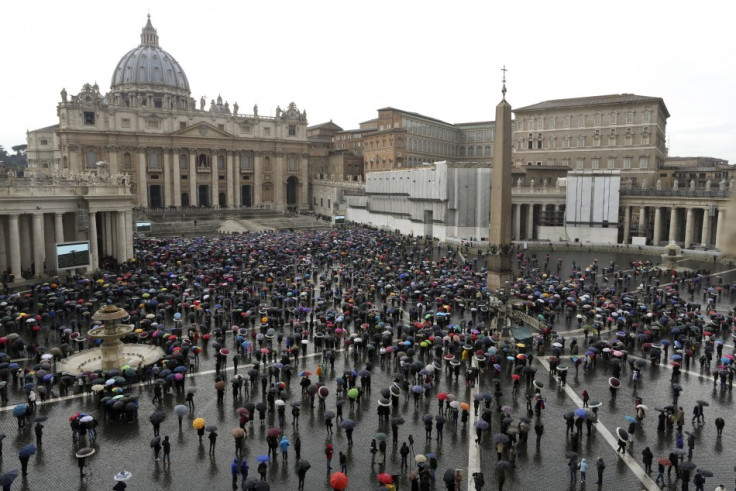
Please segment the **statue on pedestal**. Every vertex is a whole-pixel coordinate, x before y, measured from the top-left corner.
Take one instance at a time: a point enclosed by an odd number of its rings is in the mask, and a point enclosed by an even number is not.
[[[690,184],[689,182],[689,187],[690,191],[694,191],[695,189],[696,184],[694,179],[691,179]]]
[[[706,183],[705,187],[706,191],[711,191],[712,186],[712,182],[710,178],[706,181]]]
[[[655,187],[656,185],[656,190],[661,190],[662,188],[662,183],[661,179],[658,179],[656,182]]]
[[[673,184],[673,188],[671,188],[675,191],[677,191],[679,187],[679,180],[676,178],[675,177]]]

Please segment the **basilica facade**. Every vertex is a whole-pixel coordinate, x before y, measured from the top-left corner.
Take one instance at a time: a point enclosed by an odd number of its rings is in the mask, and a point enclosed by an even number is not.
[[[110,172],[123,175],[130,185],[137,207],[218,207],[222,208],[265,207],[279,210],[308,208],[308,178],[309,144],[307,138],[307,115],[292,102],[283,108],[277,107],[274,116],[260,116],[256,105],[249,114],[241,113],[237,102],[231,105],[220,97],[210,101],[193,99],[185,72],[174,57],[160,47],[158,35],[149,18],[142,30],[140,44],[121,57],[113,71],[109,93],[102,94],[97,85],[85,84],[79,93],[69,94],[63,89],[57,109],[58,124],[27,133],[29,171],[41,174],[50,174],[64,170],[75,172],[94,172],[100,161],[109,164]]]

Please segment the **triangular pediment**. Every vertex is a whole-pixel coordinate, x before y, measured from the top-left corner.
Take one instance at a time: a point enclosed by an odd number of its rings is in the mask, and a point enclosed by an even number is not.
[[[232,135],[207,122],[198,122],[184,128],[180,129],[172,133],[172,136],[180,136],[189,137],[206,138],[210,137],[213,138],[232,137]]]

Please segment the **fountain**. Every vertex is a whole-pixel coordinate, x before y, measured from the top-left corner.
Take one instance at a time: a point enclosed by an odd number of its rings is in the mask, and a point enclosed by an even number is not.
[[[96,321],[102,322],[102,326],[95,327],[89,330],[87,334],[89,338],[102,341],[101,347],[85,350],[63,359],[59,365],[59,371],[67,373],[79,373],[86,371],[118,369],[125,365],[136,367],[154,363],[165,355],[162,349],[155,346],[143,344],[124,344],[120,340],[133,331],[133,325],[117,324],[116,321],[129,317],[127,311],[115,305],[106,305],[97,311],[92,317]]]
[[[665,248],[665,253],[661,255],[662,261],[662,266],[666,269],[680,272],[687,271],[691,268],[680,266],[676,264],[685,257],[680,246],[675,243],[675,241],[671,241]]]

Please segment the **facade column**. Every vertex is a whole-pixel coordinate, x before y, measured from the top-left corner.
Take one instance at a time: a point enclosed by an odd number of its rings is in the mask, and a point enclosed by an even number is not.
[[[197,193],[197,153],[195,149],[190,149],[190,157],[189,180],[189,205],[195,207],[199,205]]]
[[[63,243],[65,239],[64,239],[63,216],[62,212],[55,212],[55,241],[58,243]]]
[[[241,171],[242,162],[242,152],[236,152],[234,155],[234,163],[233,168],[232,183],[234,195],[234,203],[236,208],[240,207],[242,203],[241,178],[242,169]]]
[[[173,205],[177,207],[181,206],[181,195],[180,156],[179,154],[181,149],[176,148],[172,149],[172,153],[173,151],[172,160],[173,192],[173,195],[171,201]]]
[[[253,167],[254,171],[253,176],[253,199],[252,206],[257,207],[262,204],[262,184],[263,180],[262,167],[262,154],[259,152],[254,152],[254,158]]]
[[[226,203],[228,208],[234,208],[235,204],[234,195],[235,197],[234,188],[234,184],[233,159],[233,152],[228,150],[226,157],[226,181],[225,179],[226,187]]]
[[[43,226],[43,213],[34,213],[32,216],[33,250],[33,259],[35,266],[35,276],[40,276],[44,274],[45,264],[45,242]]]
[[[16,278],[20,280],[22,278],[20,242],[20,238],[19,215],[16,213],[11,213],[8,217],[8,225],[10,261],[9,260],[10,268],[10,272],[13,273]]]
[[[118,246],[117,255],[117,260],[121,263],[127,260],[126,253],[126,245],[125,222],[125,212],[119,210],[116,214],[116,226],[117,224],[116,238]]]
[[[629,244],[631,214],[631,206],[624,206],[623,229],[623,244]]]
[[[173,196],[172,185],[172,179],[171,162],[170,149],[163,148],[162,152],[163,156],[163,164],[164,196],[162,202],[163,206],[166,207],[173,205],[172,194]]]
[[[687,208],[686,216],[685,237],[684,246],[687,250],[692,245],[693,232],[693,210],[690,206],[689,208]]]
[[[646,235],[647,210],[647,207],[642,205],[639,209],[639,219],[637,231],[637,235],[641,237]]]
[[[218,162],[219,157],[217,151],[212,151],[211,154],[211,163],[210,167],[211,173],[210,175],[211,179],[211,185],[210,183],[211,191],[210,193],[211,197],[211,201],[210,205],[214,207],[215,206],[219,205],[219,201],[218,197],[219,193],[218,186],[218,177],[219,173]]]
[[[112,220],[112,212],[101,212],[101,222],[103,230],[104,255],[115,256],[114,239],[114,230]],[[98,248],[98,255],[99,253],[99,246]]]
[[[653,232],[652,245],[657,246],[661,240],[662,216],[661,207],[657,206],[654,211],[654,223]]]
[[[670,242],[675,242],[677,235],[677,207],[671,207],[670,212],[670,222],[668,240]]]
[[[533,218],[534,204],[527,204],[527,216],[526,229],[525,240],[533,240]]]
[[[718,212],[716,230],[716,236],[715,245],[717,249],[722,250],[724,246],[726,238],[725,235],[725,230],[727,217],[725,209],[719,209]]]
[[[146,157],[145,148],[138,148],[138,155],[137,168],[138,170],[136,179],[137,183],[137,196],[138,206],[143,207],[148,207],[148,188],[146,168]]]
[[[93,211],[88,211],[89,221],[89,240],[90,244],[91,272],[98,269],[99,263],[99,252],[97,236],[97,219],[96,221],[97,212]]]
[[[703,209],[703,215],[702,232],[701,236],[702,246],[707,249],[710,242],[711,226],[710,207]]]
[[[517,204],[518,205],[514,205],[513,212],[513,238],[516,240],[520,240],[521,230],[521,205]]]
[[[272,174],[274,177],[274,203],[277,210],[286,210],[286,204],[285,190],[286,182],[286,173],[285,154],[283,153],[277,153],[274,164],[272,167]]]

